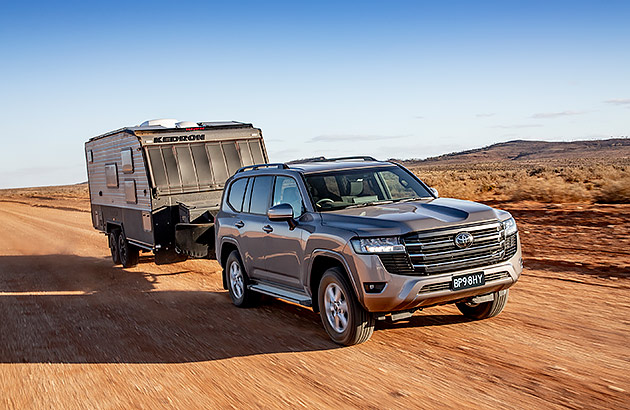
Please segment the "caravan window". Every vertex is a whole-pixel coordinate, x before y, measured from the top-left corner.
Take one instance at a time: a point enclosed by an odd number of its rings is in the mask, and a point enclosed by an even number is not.
[[[133,157],[132,148],[126,148],[121,151],[122,169],[123,173],[129,174],[134,172],[133,161]]]
[[[106,184],[108,188],[118,188],[119,184],[118,185],[118,180],[117,165],[114,163],[110,164],[106,164],[105,166],[105,170]]]

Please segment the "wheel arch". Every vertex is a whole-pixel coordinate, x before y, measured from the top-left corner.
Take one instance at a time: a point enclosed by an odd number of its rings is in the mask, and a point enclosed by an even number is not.
[[[322,277],[327,270],[333,267],[337,267],[340,268],[349,281],[354,290],[355,296],[360,304],[361,302],[357,287],[350,269],[343,256],[335,252],[327,250],[317,250],[313,252],[309,269],[308,283],[311,295],[312,303],[312,307],[315,312],[319,312],[318,288]]]
[[[225,271],[227,260],[231,252],[235,250],[241,254],[238,245],[237,241],[230,238],[223,238],[220,248],[220,253],[217,258],[222,268],[222,284],[224,289],[228,290],[227,284],[227,280],[226,276]]]
[[[122,232],[124,232],[122,223],[115,223],[108,221],[106,225],[106,231],[108,234],[115,230],[119,230]]]

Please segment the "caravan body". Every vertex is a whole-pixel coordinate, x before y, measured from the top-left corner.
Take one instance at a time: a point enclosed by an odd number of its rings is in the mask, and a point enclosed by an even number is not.
[[[179,255],[198,257],[213,257],[213,220],[220,203],[225,181],[242,166],[268,162],[261,131],[250,124],[235,122],[177,122],[173,120],[148,121],[137,127],[127,127],[92,138],[85,145],[93,226],[108,235],[114,261],[131,256],[129,265],[133,266],[138,250],[155,251],[157,262],[182,259]]]

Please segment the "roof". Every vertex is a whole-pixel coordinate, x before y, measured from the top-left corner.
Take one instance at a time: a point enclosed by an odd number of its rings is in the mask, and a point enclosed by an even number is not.
[[[379,161],[371,157],[346,157],[329,159],[322,157],[309,159],[288,162],[286,163],[277,163],[259,164],[242,167],[235,173],[258,171],[268,171],[269,169],[290,170],[294,170],[308,174],[322,172],[346,169],[368,168],[373,167],[394,166],[393,162]]]
[[[345,169],[349,169],[364,168],[382,166],[392,166],[393,164],[389,162],[379,161],[339,161],[309,162],[288,164],[290,168],[302,171],[305,173],[313,173]]]
[[[161,133],[164,132],[184,132],[188,131],[224,129],[239,128],[253,128],[253,124],[234,121],[224,121],[220,122],[197,122],[198,127],[192,128],[166,127],[158,125],[148,126],[133,126],[125,127],[112,131],[90,138],[89,141],[98,139],[122,132],[126,132],[134,134],[137,131],[149,131]]]

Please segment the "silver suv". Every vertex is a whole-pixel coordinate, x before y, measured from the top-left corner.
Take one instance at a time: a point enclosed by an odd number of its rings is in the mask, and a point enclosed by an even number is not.
[[[518,279],[522,270],[520,242],[515,221],[508,212],[469,201],[443,198],[403,166],[366,157],[328,159],[320,158],[281,164],[266,164],[243,167],[227,181],[219,213],[215,218],[216,254],[223,268],[223,283],[235,305],[240,307],[251,306],[261,293],[310,307],[320,314],[324,327],[333,341],[347,346],[367,341],[373,332],[375,320],[408,318],[416,310],[431,306],[454,303],[465,316],[475,319],[489,318],[500,313],[507,302],[508,290]]]

